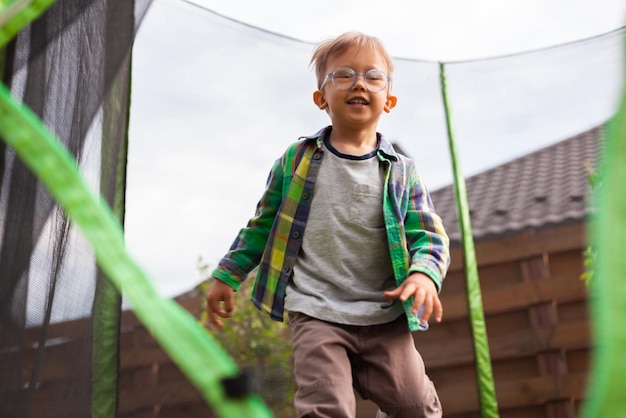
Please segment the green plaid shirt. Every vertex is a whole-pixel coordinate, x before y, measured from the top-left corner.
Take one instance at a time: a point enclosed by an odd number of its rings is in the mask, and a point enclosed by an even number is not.
[[[257,308],[269,314],[274,320],[283,321],[285,291],[301,246],[319,169],[324,156],[321,146],[325,137],[331,130],[330,125],[312,136],[306,137],[288,147],[286,151],[273,165],[264,194],[258,204],[255,215],[239,233],[229,251],[211,275],[237,289],[255,267],[259,266],[251,298]],[[379,134],[378,158],[385,167],[383,210],[393,270],[398,286],[413,272],[422,272],[429,276],[440,291],[449,263],[449,241],[439,216],[435,213],[431,199],[411,160],[395,152],[390,143]],[[412,298],[403,303],[410,328],[413,332],[420,329],[417,317],[410,313]]]

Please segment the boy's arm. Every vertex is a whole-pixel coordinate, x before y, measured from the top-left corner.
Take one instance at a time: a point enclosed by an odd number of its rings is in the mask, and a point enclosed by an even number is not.
[[[449,239],[445,231],[441,218],[436,214],[433,203],[421,178],[413,170],[409,192],[409,200],[404,224],[407,240],[407,245],[410,257],[409,276],[413,273],[419,272],[424,274],[432,280],[436,287],[437,292],[440,292],[450,262],[449,245]]]
[[[266,244],[277,212],[282,201],[283,176],[282,158],[274,163],[266,184],[266,189],[257,205],[255,215],[249,220],[247,225],[240,230],[229,250],[219,263],[216,269],[212,272],[211,276],[229,285],[237,291],[242,283],[253,269],[258,266]]]
[[[265,191],[257,206],[255,216],[251,218],[246,227],[241,229],[228,252],[220,262],[215,270],[211,273],[211,277],[216,279],[207,294],[207,307],[209,320],[212,325],[222,328],[224,324],[219,318],[227,318],[233,315],[234,307],[234,291],[239,289],[242,283],[253,269],[258,265],[265,247],[274,219],[282,201],[283,175],[283,159],[279,159],[274,164],[268,178]]]

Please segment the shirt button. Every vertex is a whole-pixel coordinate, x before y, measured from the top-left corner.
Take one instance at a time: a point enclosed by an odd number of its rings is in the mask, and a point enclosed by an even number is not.
[[[292,237],[296,239],[298,239],[300,236],[300,231],[295,231],[292,233]]]
[[[308,200],[310,196],[308,192],[303,192],[302,197],[304,200]]]
[[[287,274],[290,273],[291,269],[291,266],[284,266],[283,268],[283,272]]]
[[[319,160],[321,157],[322,156],[318,153],[315,153],[313,156],[313,157],[315,160]]]

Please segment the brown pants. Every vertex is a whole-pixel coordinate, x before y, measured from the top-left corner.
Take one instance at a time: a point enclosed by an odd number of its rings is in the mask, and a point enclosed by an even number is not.
[[[297,387],[294,403],[299,418],[354,418],[356,413],[355,389],[363,399],[371,399],[380,409],[377,417],[409,418],[442,417],[442,409],[434,386],[426,374],[423,361],[416,348],[405,317],[401,317],[390,323],[372,326],[351,326],[331,323],[315,319],[301,313],[289,312],[289,327],[293,344],[295,376]]]

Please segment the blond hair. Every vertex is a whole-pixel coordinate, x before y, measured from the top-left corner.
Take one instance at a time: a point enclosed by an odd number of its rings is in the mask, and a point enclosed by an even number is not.
[[[390,77],[393,72],[393,64],[392,60],[380,39],[358,32],[347,32],[334,38],[328,39],[318,44],[311,58],[310,65],[314,67],[318,88],[320,88],[327,75],[325,71],[329,57],[341,54],[351,48],[364,49],[371,49],[381,54],[387,66],[388,74]]]

